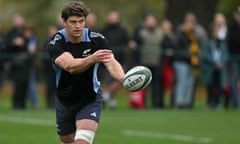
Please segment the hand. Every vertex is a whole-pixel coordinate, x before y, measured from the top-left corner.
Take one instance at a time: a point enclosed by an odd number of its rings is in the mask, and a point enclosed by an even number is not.
[[[112,51],[107,49],[104,49],[96,51],[92,56],[91,54],[91,56],[95,63],[96,62],[107,63],[112,59],[113,55]]]
[[[13,40],[13,44],[16,46],[23,46],[24,45],[24,41],[22,37],[17,37]]]
[[[216,65],[216,69],[221,69],[223,66],[223,64],[221,63],[217,63]]]
[[[136,49],[137,45],[137,44],[134,40],[130,40],[132,41],[129,41],[128,46],[130,49]]]

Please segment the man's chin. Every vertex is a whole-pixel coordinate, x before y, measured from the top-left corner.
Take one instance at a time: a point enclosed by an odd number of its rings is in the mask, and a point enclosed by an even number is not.
[[[73,34],[73,37],[76,38],[82,37],[81,36],[81,34]]]

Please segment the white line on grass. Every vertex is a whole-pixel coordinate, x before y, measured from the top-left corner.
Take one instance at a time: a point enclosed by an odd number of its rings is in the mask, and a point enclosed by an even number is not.
[[[207,137],[196,137],[187,135],[171,134],[158,133],[154,132],[143,131],[133,130],[126,129],[122,131],[123,134],[127,136],[141,137],[146,138],[164,139],[166,139],[178,141],[190,142],[205,143],[210,143],[211,141],[211,139]]]
[[[0,121],[5,122],[11,123],[24,124],[32,125],[45,126],[55,126],[55,125],[54,121],[48,120],[39,119],[33,118],[20,117],[12,116],[0,115]]]

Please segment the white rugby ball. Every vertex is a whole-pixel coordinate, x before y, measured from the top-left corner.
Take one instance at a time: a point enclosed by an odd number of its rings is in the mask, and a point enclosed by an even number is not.
[[[148,68],[144,66],[136,66],[127,71],[127,72],[124,77],[123,82],[123,86],[129,91],[137,91],[146,88],[150,83],[152,79],[152,74],[149,68]]]

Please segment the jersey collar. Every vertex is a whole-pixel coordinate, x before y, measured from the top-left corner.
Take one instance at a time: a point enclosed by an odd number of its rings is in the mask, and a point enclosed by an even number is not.
[[[83,33],[83,37],[81,42],[90,42],[91,41],[88,34],[89,34],[89,29],[88,28],[84,28]],[[68,38],[67,39],[66,30],[65,28],[58,31],[64,36],[65,40],[65,42],[70,42]]]

